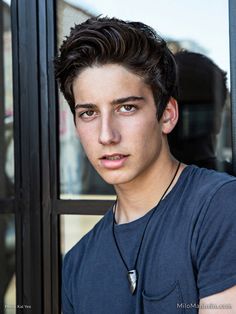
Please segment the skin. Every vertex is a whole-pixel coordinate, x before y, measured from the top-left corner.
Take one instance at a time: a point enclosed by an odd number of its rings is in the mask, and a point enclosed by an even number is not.
[[[87,68],[75,79],[73,86],[76,114],[76,127],[80,140],[91,163],[104,180],[114,185],[118,198],[118,205],[116,211],[116,223],[126,223],[138,219],[154,207],[170,182],[176,170],[177,162],[170,154],[166,135],[171,132],[178,120],[178,109],[176,101],[171,98],[159,122],[156,117],[156,108],[151,89],[144,82],[140,77],[132,73],[120,65],[109,64]],[[236,286],[200,300],[201,305],[210,303],[219,304],[231,304],[231,309],[224,310],[208,309],[200,309],[198,314],[224,313],[231,314],[236,313]],[[110,155],[115,153],[127,156],[121,161],[104,161],[100,158],[105,155]],[[170,189],[174,186],[185,165],[181,165],[177,176]]]
[[[78,76],[73,85],[76,113],[76,126],[80,140],[91,163],[104,180],[114,185],[118,196],[117,223],[129,222],[142,216],[156,204],[170,182],[177,167],[177,162],[170,154],[166,136],[173,128],[177,122],[178,112],[176,101],[172,98],[159,122],[156,117],[156,108],[152,92],[149,86],[144,83],[143,79],[127,70],[123,66],[109,64],[87,68]],[[122,166],[115,169],[108,169],[100,158],[106,154],[110,155],[116,153],[128,156]]]
[[[236,286],[234,286],[221,292],[204,298],[200,300],[200,307],[199,314],[236,314]],[[222,305],[230,305],[231,309],[222,309]],[[212,303],[215,307],[216,308],[208,309],[207,310],[207,306],[211,305]]]

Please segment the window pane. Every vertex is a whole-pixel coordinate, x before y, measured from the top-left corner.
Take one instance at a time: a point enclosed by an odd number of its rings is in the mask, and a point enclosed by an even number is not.
[[[60,184],[61,198],[75,198],[82,194],[87,194],[88,196],[92,194],[101,195],[107,195],[114,194],[113,188],[104,182],[94,170],[85,155],[76,134],[72,115],[66,102],[60,93],[59,101],[60,99],[60,177]],[[85,20],[91,15],[85,10],[79,10],[76,6],[70,5],[66,2],[62,1],[58,1],[58,22],[59,20],[58,29],[58,43],[61,43],[63,38],[69,32],[70,28],[75,23],[79,23]]]
[[[150,0],[138,2],[134,0],[108,1],[83,1],[73,0],[67,1],[57,0],[58,6],[58,44],[62,43],[62,38],[69,33],[69,29],[76,23],[81,22],[90,16],[96,16],[100,14],[104,16],[113,16],[127,20],[141,21],[153,27],[163,36],[174,53],[184,49],[191,52],[203,54],[209,58],[221,69],[227,73],[227,87],[228,91],[224,97],[219,96],[219,84],[214,81],[214,75],[207,83],[212,92],[207,99],[200,88],[192,93],[192,97],[185,101],[179,100],[180,114],[179,128],[176,130],[178,138],[171,142],[173,152],[181,159],[187,163],[194,163],[203,166],[216,168],[220,170],[226,170],[230,172],[232,156],[231,148],[230,117],[230,78],[228,22],[228,0],[217,0],[213,2],[201,0],[193,2],[185,0],[175,1],[154,1]],[[113,193],[112,189],[99,178],[89,163],[77,138],[71,113],[61,95],[60,97],[60,155],[61,161],[60,168],[61,180],[60,185],[62,198],[67,194],[77,197],[81,194],[109,194]],[[194,82],[192,87],[188,87],[186,93],[193,87],[198,88]],[[195,97],[196,92],[201,95],[201,99]]]
[[[1,264],[0,271],[0,313],[11,314],[16,313],[16,295],[15,272],[15,226],[14,215],[10,214],[2,214],[0,217],[0,266]]]
[[[92,215],[94,216],[88,215],[61,215],[60,218],[61,241],[61,252],[62,256],[72,248],[88,231],[92,229],[92,227],[103,217]]]
[[[4,198],[13,195],[14,187],[13,189],[14,181],[14,156],[13,133],[13,108],[12,85],[12,56],[11,33],[10,5],[0,0],[0,198]]]

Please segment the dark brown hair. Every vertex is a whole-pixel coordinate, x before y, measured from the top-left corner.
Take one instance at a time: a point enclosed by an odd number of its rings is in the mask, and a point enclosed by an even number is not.
[[[73,114],[75,105],[72,87],[73,81],[80,73],[84,69],[93,65],[102,65],[110,63],[122,65],[133,73],[142,77],[145,83],[151,87],[157,108],[157,117],[160,119],[171,96],[175,97],[176,83],[176,67],[173,55],[167,47],[165,42],[151,27],[139,22],[127,22],[114,18],[104,18],[98,17],[88,19],[87,21],[72,28],[69,36],[63,42],[61,46],[59,56],[55,58],[55,68],[56,76],[61,90],[70,107]]]

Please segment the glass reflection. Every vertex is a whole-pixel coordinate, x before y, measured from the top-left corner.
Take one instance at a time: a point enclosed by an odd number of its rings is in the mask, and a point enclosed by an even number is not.
[[[169,136],[169,142],[172,153],[178,159],[187,164],[195,164],[201,167],[218,170],[225,171],[232,174],[232,166],[231,162],[227,160],[227,155],[230,150],[230,145],[228,140],[230,133],[230,125],[225,125],[223,131],[222,126],[223,119],[229,112],[230,107],[226,82],[226,73],[222,70],[210,59],[202,54],[186,51],[180,51],[175,54],[178,70],[178,93],[177,98],[179,106],[179,120],[176,127]]]
[[[103,0],[95,2],[91,0],[82,1],[74,0],[57,0],[58,8],[58,46],[62,41],[64,36],[68,34],[70,29],[75,23],[79,23],[91,16],[103,15],[114,16],[120,19],[141,21],[153,27],[163,36],[174,53],[183,50],[187,50],[205,55],[209,58],[221,69],[227,73],[227,89],[230,85],[229,60],[228,15],[228,0],[217,0],[212,3],[201,0],[194,2],[183,0],[173,2],[147,0],[143,2],[138,2],[134,0],[108,1]],[[100,178],[89,163],[80,144],[76,134],[72,116],[66,103],[60,94],[60,190],[62,199],[72,196],[79,199],[83,194],[90,195],[108,195],[114,193],[113,189]],[[230,138],[230,111],[229,90],[223,109],[215,108],[213,121],[217,120],[216,116],[221,115],[220,128],[214,135],[213,151],[216,162],[213,166],[219,170],[230,171],[230,165],[232,157]],[[189,132],[193,132],[200,129],[207,125],[206,116],[213,115],[209,106],[193,106],[188,102],[187,110],[183,102],[181,114],[184,120],[180,122],[184,125],[188,124],[188,110],[192,112],[191,116],[196,118],[194,126],[191,121]],[[214,86],[216,92],[218,86]],[[191,131],[191,127],[196,128]]]
[[[60,229],[61,235],[60,233],[61,243],[61,252],[62,256],[72,248],[88,231],[92,229],[95,224],[102,218],[102,216],[90,215],[61,215],[60,218]]]
[[[0,0],[0,148],[0,198],[8,197],[13,195],[14,173],[14,163],[13,130],[13,108],[12,85],[12,57],[11,32],[10,5]]]
[[[85,155],[76,133],[72,115],[66,102],[61,94],[59,95],[60,117],[60,184],[61,198],[75,198],[76,194],[78,199],[82,195],[109,195],[114,194],[114,189],[102,180],[100,176],[96,173]],[[69,33],[71,26],[75,23],[81,23],[91,16],[87,11],[63,1],[58,1],[58,11],[57,11],[59,23],[58,28],[58,44],[62,42],[64,36]]]
[[[1,264],[0,271],[0,313],[11,314],[16,312],[16,295],[15,272],[15,226],[14,215],[10,214],[2,214],[0,217],[0,266]]]

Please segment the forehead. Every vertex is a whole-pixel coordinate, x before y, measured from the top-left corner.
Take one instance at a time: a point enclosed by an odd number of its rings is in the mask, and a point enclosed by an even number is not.
[[[120,65],[114,64],[109,64],[97,66],[89,67],[83,70],[73,82],[73,92],[75,101],[92,101],[93,99],[108,98],[112,99],[120,97],[127,97],[131,95],[142,96],[147,96],[151,91],[150,87],[148,86],[140,76],[135,74],[128,70],[124,67]]]

